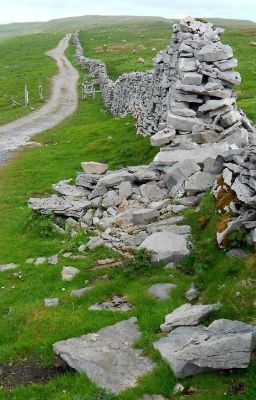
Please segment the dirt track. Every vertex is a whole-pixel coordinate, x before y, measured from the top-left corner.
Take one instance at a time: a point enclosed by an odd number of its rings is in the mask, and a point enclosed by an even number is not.
[[[76,110],[78,101],[76,86],[79,76],[78,72],[64,55],[66,49],[69,43],[70,35],[66,35],[60,42],[56,48],[45,53],[56,60],[59,70],[58,74],[52,78],[52,87],[51,96],[45,105],[36,111],[11,123],[4,125],[0,127],[0,166],[3,166],[14,151],[23,146],[29,145],[29,139],[34,135],[53,127],[62,121]]]

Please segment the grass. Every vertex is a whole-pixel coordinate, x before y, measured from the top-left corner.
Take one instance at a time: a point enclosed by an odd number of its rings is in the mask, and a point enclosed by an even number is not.
[[[97,27],[81,31],[80,35],[80,39],[88,57],[101,59],[106,63],[109,76],[115,80],[124,72],[140,71],[144,71],[152,68],[152,58],[162,49],[166,47],[170,40],[172,24],[166,20],[161,21],[151,22],[142,24],[134,22],[125,25],[123,24],[111,26],[105,26],[101,28]],[[145,60],[144,65],[138,62],[139,57]]]
[[[55,234],[50,228],[50,221],[36,216],[27,208],[27,198],[37,195],[45,195],[51,192],[51,185],[61,179],[73,178],[80,169],[80,162],[86,160],[107,161],[113,169],[128,165],[149,163],[156,152],[150,145],[149,139],[135,135],[135,122],[130,116],[122,119],[114,118],[105,109],[98,94],[95,100],[80,101],[78,111],[57,127],[35,137],[42,143],[42,147],[21,150],[0,173],[0,263],[17,262],[21,266],[15,271],[1,272],[0,281],[0,364],[20,362],[25,359],[38,361],[44,365],[51,365],[53,360],[52,344],[59,340],[92,332],[123,319],[125,315],[111,312],[88,312],[88,306],[113,294],[125,294],[135,308],[126,316],[136,315],[143,335],[136,345],[155,361],[156,367],[152,373],[142,379],[137,387],[126,391],[116,397],[121,400],[134,400],[146,393],[157,393],[172,399],[181,398],[171,394],[177,381],[151,344],[159,337],[159,326],[167,313],[185,302],[184,293],[193,280],[200,288],[200,301],[205,303],[219,301],[223,304],[221,310],[210,317],[207,322],[223,317],[237,319],[250,323],[255,322],[255,279],[256,257],[252,254],[245,260],[231,259],[216,247],[215,230],[218,220],[213,197],[207,193],[197,210],[190,209],[185,212],[186,222],[192,226],[195,246],[190,254],[183,262],[180,269],[170,271],[160,267],[156,268],[148,264],[148,270],[143,276],[137,274],[131,279],[118,267],[95,271],[91,268],[98,259],[115,255],[111,251],[101,248],[87,253],[84,261],[61,259],[57,266],[42,265],[37,267],[24,263],[28,257],[50,256],[64,248],[73,250],[88,239],[88,234],[81,234],[72,239]],[[209,373],[185,379],[181,382],[186,388],[193,386],[196,390],[192,398],[196,400],[208,400],[237,399],[254,400],[256,389],[256,364],[254,360],[248,369],[228,375]],[[11,390],[0,388],[0,400],[85,400],[101,400],[98,389],[84,375],[67,374],[56,378],[44,385],[34,384],[19,387]],[[150,63],[154,38],[165,39],[158,47],[163,48],[168,41],[169,31],[164,28],[161,36],[161,26],[157,23],[149,26],[147,22],[139,29],[145,28],[144,34],[148,49],[144,56],[147,60],[143,68]],[[156,282],[172,282],[178,284],[167,301],[156,302],[147,292],[147,287]],[[117,52],[108,60],[104,58],[113,77],[130,68],[129,53]],[[122,42],[123,38],[130,38],[127,43],[138,44],[143,40],[137,34],[133,25],[131,30],[117,31],[111,45]],[[248,47],[235,42],[235,52],[239,58],[242,74],[247,72]],[[60,276],[63,265],[73,265],[81,270],[73,281],[62,283]],[[80,298],[71,299],[69,295],[71,290],[85,285],[85,280],[96,287]],[[253,101],[250,92],[254,88],[251,80],[248,88],[244,87],[244,94],[249,93],[244,106],[251,109],[254,120]],[[59,297],[60,305],[56,308],[45,308],[42,300],[46,298]],[[245,383],[245,393],[240,396],[231,392],[232,383]],[[93,27],[91,34],[95,41],[91,48],[104,44],[104,35],[100,28],[99,39]],[[227,33],[224,39],[229,42],[238,40],[238,35]],[[69,48],[67,54],[72,59],[73,49]],[[89,33],[85,31],[83,39],[89,39]],[[103,279],[107,273],[109,280]],[[110,57],[104,53],[101,57]]]
[[[0,126],[10,121],[32,112],[32,110],[42,106],[42,102],[39,96],[38,89],[39,84],[43,85],[43,90],[45,98],[49,97],[50,87],[50,79],[58,70],[54,60],[50,57],[43,54],[48,50],[52,49],[56,46],[63,35],[61,34],[52,35],[52,34],[45,33],[41,34],[31,35],[6,39],[0,43],[0,57],[1,61],[0,66]],[[30,102],[28,107],[24,106],[24,84],[28,85]]]

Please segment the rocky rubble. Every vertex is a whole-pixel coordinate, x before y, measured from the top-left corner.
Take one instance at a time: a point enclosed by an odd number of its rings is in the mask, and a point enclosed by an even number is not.
[[[251,244],[256,244],[256,185],[255,181],[256,173],[256,146],[250,146],[234,154],[227,157],[224,164],[224,169],[216,181],[213,189],[217,202],[223,223],[220,224],[217,233],[217,240],[220,245],[224,245],[229,234],[234,231],[244,232],[248,243]]]
[[[63,186],[67,189],[65,180],[52,186],[57,193],[47,198],[30,198],[29,207],[42,214],[55,214],[57,224],[59,216],[64,217],[67,225],[73,229],[80,228],[95,231],[96,236],[92,237],[86,245],[81,250],[92,249],[104,245],[125,254],[130,252],[139,247],[154,251],[152,255],[152,262],[158,263],[172,261],[176,262],[189,252],[188,240],[191,230],[189,226],[177,225],[182,222],[182,217],[174,214],[183,210],[187,206],[171,204],[170,191],[165,182],[165,173],[150,166],[141,166],[137,167],[130,167],[117,171],[107,171],[101,174],[93,173],[78,173],[76,180],[76,185],[69,184],[69,190],[63,190]],[[168,171],[169,181],[171,175]]]
[[[209,314],[210,312],[218,309],[220,305],[193,305],[185,304],[174,311],[166,317],[168,330],[166,330],[166,323],[160,327],[165,332],[171,332],[167,335],[154,343],[154,347],[160,351],[162,357],[170,366],[175,376],[181,378],[212,370],[244,368],[248,367],[252,353],[256,346],[256,327],[239,321],[233,321],[225,319],[216,320],[207,327],[202,325],[198,325],[202,318]]]

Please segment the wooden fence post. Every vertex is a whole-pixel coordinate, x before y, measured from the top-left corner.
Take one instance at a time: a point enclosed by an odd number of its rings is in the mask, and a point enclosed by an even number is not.
[[[24,94],[24,101],[26,107],[29,103],[29,94],[28,90],[27,85],[25,85]]]
[[[38,88],[40,99],[43,101],[44,100],[43,95],[43,88],[41,84],[39,84]]]

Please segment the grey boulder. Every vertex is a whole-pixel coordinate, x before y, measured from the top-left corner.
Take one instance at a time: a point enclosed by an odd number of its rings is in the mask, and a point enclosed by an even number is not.
[[[168,195],[168,193],[167,189],[163,188],[161,189],[155,182],[151,182],[149,183],[148,183],[141,185],[140,190],[141,196],[148,199],[151,201],[157,201],[165,199]]]
[[[151,258],[152,263],[156,264],[164,262],[176,262],[180,261],[183,257],[189,253],[186,239],[181,235],[172,232],[166,231],[156,232],[147,237],[141,244],[138,248],[144,248],[148,250],[153,252]]]
[[[208,173],[206,172],[198,171],[187,179],[185,182],[185,190],[188,195],[192,195],[203,192],[212,187],[216,177],[215,174]]]
[[[214,321],[208,328],[201,325],[193,327],[182,326],[175,329],[167,336],[154,343],[154,347],[159,350],[163,358],[170,366],[175,376],[181,378],[207,371],[213,370],[243,368],[247,368],[250,361],[252,352],[255,347],[255,329],[252,325],[245,324],[239,321],[234,321],[223,319]]]
[[[103,174],[107,171],[108,167],[108,165],[104,163],[94,162],[95,161],[92,161],[88,162],[82,162],[81,165],[85,173],[94,174]]]
[[[134,209],[132,212],[132,221],[134,225],[142,225],[157,221],[157,220],[159,216],[159,212],[158,210],[142,208],[138,208],[140,209]]]
[[[227,45],[223,45],[222,43],[218,42],[214,43],[211,43],[207,44],[200,50],[196,53],[196,57],[199,61],[212,62],[230,59],[231,58],[233,57],[233,52],[231,47]]]
[[[193,282],[187,291],[185,295],[186,299],[189,301],[191,301],[197,299],[199,295],[199,291],[195,283]]]
[[[165,182],[168,189],[170,189],[175,185],[180,182],[182,182],[193,174],[198,171],[200,171],[200,168],[198,164],[192,160],[185,160],[179,162],[172,166],[166,169],[166,171],[164,177]]]
[[[160,300],[168,299],[171,289],[178,287],[175,285],[177,284],[167,283],[159,283],[151,285],[148,289],[148,293],[152,295],[156,298]]]
[[[111,187],[119,185],[123,182],[126,181],[133,181],[134,178],[132,174],[131,174],[126,171],[117,171],[119,172],[115,172],[107,174],[98,181],[98,184],[101,185],[108,187]]]
[[[82,373],[86,373],[88,377],[100,387],[115,393],[120,392],[130,387],[134,387],[137,383],[137,379],[147,373],[151,372],[155,365],[147,358],[141,354],[141,351],[132,347],[134,342],[140,338],[140,333],[137,324],[137,320],[134,316],[133,318],[119,322],[117,324],[100,329],[97,333],[92,333],[78,337],[58,342],[53,345],[54,352],[62,358],[72,368]]]
[[[162,332],[167,333],[179,326],[192,326],[196,325],[200,323],[202,319],[214,311],[218,311],[220,308],[220,304],[213,304],[205,305],[201,304],[193,305],[186,303],[173,311],[173,312],[165,316],[165,323],[160,326]]]
[[[81,199],[77,201],[75,198],[66,196],[64,197],[60,197],[56,195],[53,195],[48,198],[30,198],[28,203],[28,207],[39,213],[44,214],[49,214],[53,213],[59,215],[63,215],[68,217],[72,217],[79,218],[83,216],[88,208],[89,208],[91,203],[89,201]]]

